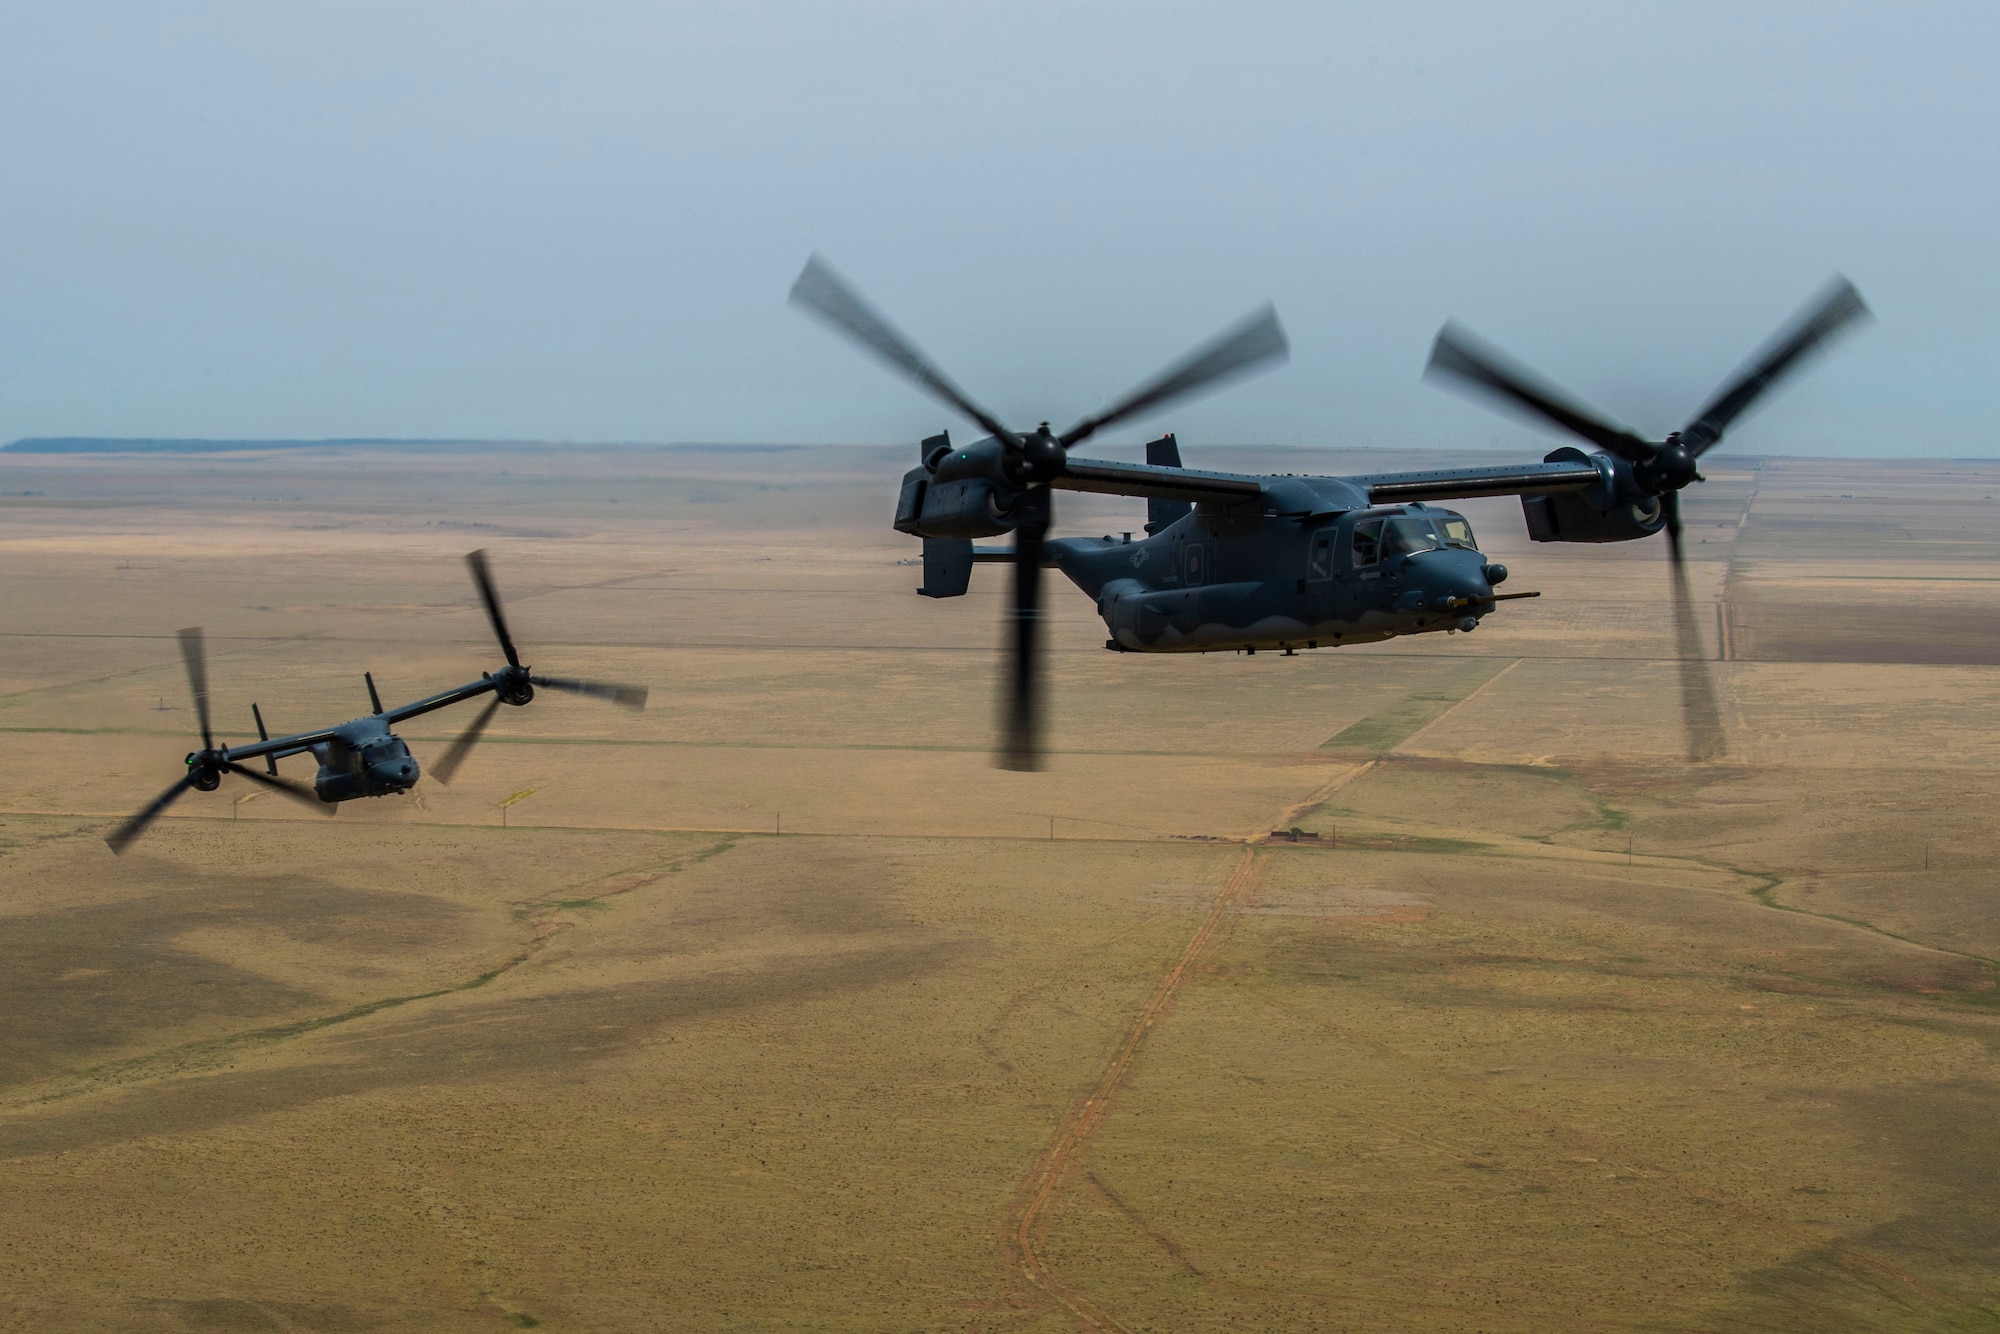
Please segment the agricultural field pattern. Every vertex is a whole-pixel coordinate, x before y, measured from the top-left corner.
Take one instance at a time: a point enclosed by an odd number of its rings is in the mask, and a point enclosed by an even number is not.
[[[1004,569],[979,569],[965,599],[920,600],[916,544],[888,529],[904,449],[490,448],[0,457],[0,915],[0,1329],[177,1330],[1963,1330],[2000,1328],[2000,918],[1990,834],[2000,762],[2000,464],[1714,457],[1687,496],[1687,551],[1726,744],[1720,759],[1688,761],[1663,544],[1534,546],[1511,499],[1464,504],[1485,547],[1541,598],[1504,604],[1478,631],[1289,656],[1110,654],[1088,598],[1052,588],[1048,771],[1010,774],[991,765]],[[551,695],[500,717],[455,780],[319,816],[238,781],[186,797],[122,858],[102,837],[172,780],[197,741],[174,632],[205,626],[218,725],[231,740],[334,721],[366,712],[365,671],[395,700],[475,679],[495,655],[462,560],[488,549],[528,662],[559,673],[650,685],[644,714]],[[1463,462],[1422,453],[1188,449],[1191,467],[1362,472]],[[1144,502],[1061,495],[1058,533],[1138,530]],[[470,709],[416,718],[400,734],[434,762]]]

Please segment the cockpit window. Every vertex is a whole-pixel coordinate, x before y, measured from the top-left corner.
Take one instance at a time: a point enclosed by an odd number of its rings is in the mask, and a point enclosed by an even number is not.
[[[1400,517],[1387,520],[1383,536],[1381,554],[1383,559],[1436,548],[1440,544],[1427,521],[1413,517]]]
[[[1378,519],[1356,522],[1353,532],[1353,564],[1355,568],[1370,566],[1379,560],[1383,521]]]
[[[1461,516],[1455,513],[1447,513],[1437,523],[1447,545],[1477,550],[1477,545],[1468,522]]]

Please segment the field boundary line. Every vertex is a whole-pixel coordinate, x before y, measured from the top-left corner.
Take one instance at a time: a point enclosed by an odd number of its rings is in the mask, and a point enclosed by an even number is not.
[[[1438,726],[1453,714],[1485,693],[1499,681],[1521,666],[1526,659],[1518,657],[1482,682],[1471,691],[1388,749],[1389,754],[1401,753],[1425,734]]]

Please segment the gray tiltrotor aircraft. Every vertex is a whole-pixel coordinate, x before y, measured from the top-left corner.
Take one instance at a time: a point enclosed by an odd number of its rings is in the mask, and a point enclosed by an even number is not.
[[[240,746],[216,746],[212,732],[203,634],[200,628],[181,629],[179,637],[200,727],[203,749],[187,754],[185,775],[106,838],[113,852],[120,853],[185,791],[215,791],[225,774],[236,774],[333,815],[342,800],[406,793],[419,779],[419,767],[406,744],[390,730],[400,722],[487,694],[494,696],[431,768],[431,777],[447,784],[502,704],[528,705],[539,686],[593,696],[635,709],[644,708],[647,688],[541,675],[522,664],[505,622],[483,549],[466,558],[507,665],[475,681],[398,707],[384,709],[371,675],[364,673],[373,713],[334,727],[273,738],[267,735],[259,706],[251,704],[260,741]],[[320,764],[311,787],[280,777],[276,764],[280,758],[310,752]],[[243,763],[258,758],[265,760],[265,773]]]
[[[1700,760],[1720,753],[1720,725],[1682,565],[1678,492],[1701,478],[1697,461],[1768,388],[1835,333],[1867,314],[1855,288],[1838,279],[1679,431],[1656,443],[1610,424],[1450,324],[1438,335],[1427,370],[1496,395],[1597,448],[1560,447],[1539,463],[1341,477],[1241,474],[1183,468],[1172,434],[1148,444],[1145,464],[1076,459],[1068,451],[1098,430],[1286,357],[1288,342],[1269,306],[1107,409],[1057,436],[1046,424],[1017,434],[977,404],[815,255],[792,287],[791,300],[822,317],[984,430],[986,437],[957,448],[944,433],[922,442],[919,466],[905,474],[893,526],[924,541],[924,596],[962,596],[975,562],[1013,565],[1012,644],[1000,764],[1011,769],[1039,768],[1038,691],[1042,568],[1054,565],[1097,602],[1115,651],[1154,652],[1320,648],[1436,631],[1470,631],[1502,601],[1537,593],[1496,593],[1508,571],[1481,555],[1464,517],[1431,502],[1518,494],[1534,541],[1612,543],[1668,534],[1690,755]],[[1145,497],[1150,505],[1145,539],[1048,538],[1053,489]],[[980,550],[972,542],[1012,531],[1012,549]]]

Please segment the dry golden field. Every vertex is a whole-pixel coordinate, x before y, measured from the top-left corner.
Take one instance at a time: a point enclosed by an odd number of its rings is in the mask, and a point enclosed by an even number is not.
[[[1725,758],[1685,760],[1664,546],[1531,548],[1511,500],[1463,507],[1533,601],[1506,605],[1478,633],[1284,657],[1118,655],[1075,590],[1057,594],[1049,772],[1005,774],[988,763],[1003,570],[981,570],[967,599],[919,600],[914,544],[886,527],[906,450],[466,450],[458,452],[0,458],[0,1328],[26,1330],[1927,1330],[2000,1328],[2000,913],[1989,831],[2000,766],[2000,464],[1719,460],[1689,506],[1694,583],[1723,710]],[[122,859],[101,835],[175,777],[193,725],[173,631],[204,624],[222,725],[246,738],[252,699],[284,730],[364,712],[364,668],[397,700],[470,679],[495,659],[460,558],[489,548],[527,659],[544,670],[651,684],[643,716],[551,694],[502,717],[454,784],[314,815],[241,785],[189,796]],[[1059,496],[1059,531],[1137,529],[1142,503]],[[1379,470],[1402,460],[1240,451],[1221,466]],[[433,760],[470,711],[419,718],[402,735]],[[1258,837],[1297,824],[1320,843]]]

